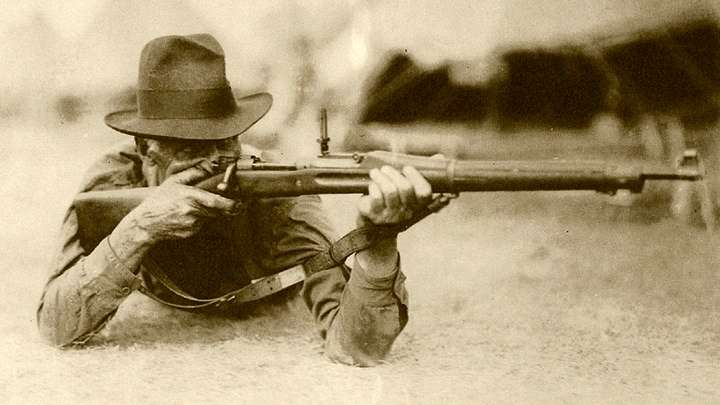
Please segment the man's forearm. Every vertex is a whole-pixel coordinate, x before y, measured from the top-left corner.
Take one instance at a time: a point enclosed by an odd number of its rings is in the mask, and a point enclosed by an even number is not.
[[[85,340],[91,333],[97,331],[116,310],[122,301],[134,290],[140,287],[140,280],[136,275],[143,257],[149,248],[143,233],[134,231],[131,226],[118,226],[110,236],[100,242],[91,253],[86,254],[76,237],[76,214],[71,211],[63,226],[63,234],[66,241],[58,259],[59,269],[46,285],[38,308],[37,317],[39,329],[48,341],[57,346],[61,346]]]
[[[333,360],[348,364],[367,366],[377,364],[383,360],[389,352],[393,343],[407,322],[407,293],[404,287],[404,277],[399,269],[399,259],[396,252],[395,262],[391,270],[382,276],[371,275],[370,272],[378,273],[378,269],[370,269],[362,267],[357,256],[355,265],[350,278],[343,292],[341,302],[334,317],[332,324],[327,332],[325,351],[327,356]]]
[[[108,237],[108,242],[115,255],[124,265],[129,270],[134,274],[138,273],[141,262],[153,244],[153,239],[148,232],[144,229],[130,216],[126,216],[116,227]]]
[[[397,238],[389,238],[375,244],[368,248],[358,252],[356,255],[357,262],[368,276],[374,278],[384,278],[390,276],[397,271],[397,267],[399,255],[397,248]]]

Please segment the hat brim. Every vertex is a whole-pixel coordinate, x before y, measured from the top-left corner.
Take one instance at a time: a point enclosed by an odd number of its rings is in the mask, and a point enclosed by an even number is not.
[[[268,93],[258,93],[236,100],[237,108],[232,114],[220,117],[193,119],[148,119],[139,117],[136,109],[113,112],[105,116],[104,120],[106,125],[119,132],[134,136],[152,138],[166,138],[196,140],[221,140],[240,135],[262,118],[270,109],[274,98]]]

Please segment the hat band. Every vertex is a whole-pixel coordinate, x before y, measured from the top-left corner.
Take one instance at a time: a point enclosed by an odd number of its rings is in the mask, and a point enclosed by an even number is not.
[[[211,118],[225,116],[235,111],[237,107],[232,91],[230,87],[222,87],[224,88],[176,90],[160,90],[140,89],[137,91],[138,117],[146,119],[188,119]]]

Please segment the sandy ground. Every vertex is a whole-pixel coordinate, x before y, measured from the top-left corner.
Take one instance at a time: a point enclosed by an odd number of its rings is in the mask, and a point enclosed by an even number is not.
[[[626,207],[604,204],[604,196],[582,193],[469,194],[401,236],[400,244],[411,297],[411,322],[396,343],[387,364],[365,370],[333,364],[322,357],[322,344],[303,308],[287,306],[241,320],[186,313],[165,308],[138,294],[128,298],[101,338],[83,350],[57,350],[42,344],[35,330],[34,312],[51,256],[56,228],[84,168],[100,150],[119,139],[92,121],[71,126],[45,128],[11,124],[2,128],[3,146],[0,151],[1,224],[0,258],[2,265],[0,327],[0,402],[9,404],[124,403],[402,403],[712,403],[720,401],[720,279],[717,240],[642,204]],[[354,195],[325,199],[341,230],[352,222]]]

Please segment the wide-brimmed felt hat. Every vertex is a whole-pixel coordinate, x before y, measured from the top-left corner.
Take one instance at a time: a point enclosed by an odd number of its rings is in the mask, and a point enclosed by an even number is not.
[[[225,75],[225,57],[223,49],[215,38],[207,33],[184,36],[164,36],[150,41],[143,49],[140,57],[136,109],[113,112],[105,116],[105,124],[120,132],[140,137],[203,140],[221,140],[241,134],[264,116],[272,105],[272,96],[267,93],[260,93],[241,98],[236,100]]]

